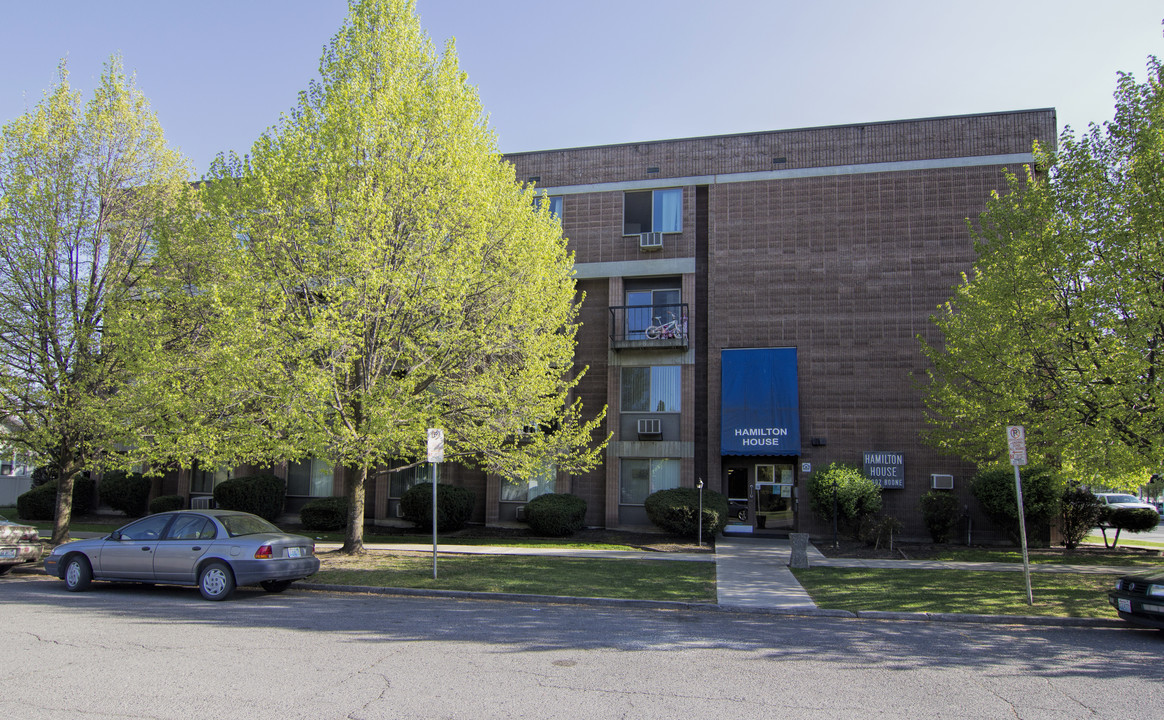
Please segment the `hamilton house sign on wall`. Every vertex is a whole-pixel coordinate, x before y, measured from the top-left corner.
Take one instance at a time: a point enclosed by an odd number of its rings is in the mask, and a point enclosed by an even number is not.
[[[863,455],[864,467],[864,474],[883,488],[890,489],[904,489],[904,455],[899,452],[877,451],[865,451]]]

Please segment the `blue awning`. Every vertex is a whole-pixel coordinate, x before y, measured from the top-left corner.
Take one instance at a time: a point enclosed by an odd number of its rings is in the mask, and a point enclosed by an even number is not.
[[[796,348],[724,349],[721,354],[721,454],[726,455],[800,455],[797,360]]]

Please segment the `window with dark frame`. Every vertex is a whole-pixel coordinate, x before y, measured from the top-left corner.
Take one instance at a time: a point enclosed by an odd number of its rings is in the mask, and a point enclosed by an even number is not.
[[[650,232],[673,233],[682,232],[682,188],[670,188],[661,190],[630,191],[624,192],[624,235],[634,235]]]

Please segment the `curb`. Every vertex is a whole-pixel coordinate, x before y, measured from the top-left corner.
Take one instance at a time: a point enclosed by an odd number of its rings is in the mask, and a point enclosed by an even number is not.
[[[783,617],[811,617],[841,619],[976,624],[1111,628],[1135,628],[1121,619],[1036,616],[960,614],[952,613],[917,613],[886,611],[854,611],[805,607],[781,608],[761,608],[678,601],[663,601],[485,592],[475,591],[435,590],[307,583],[300,581],[293,588],[311,591],[410,597],[421,597],[527,603],[532,604],[581,605],[599,607],[716,612]]]

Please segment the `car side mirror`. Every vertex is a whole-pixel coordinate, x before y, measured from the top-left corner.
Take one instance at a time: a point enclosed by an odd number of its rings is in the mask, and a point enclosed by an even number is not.
[[[118,541],[122,539],[121,533],[119,531],[115,531],[109,535],[109,539],[112,540]]]

